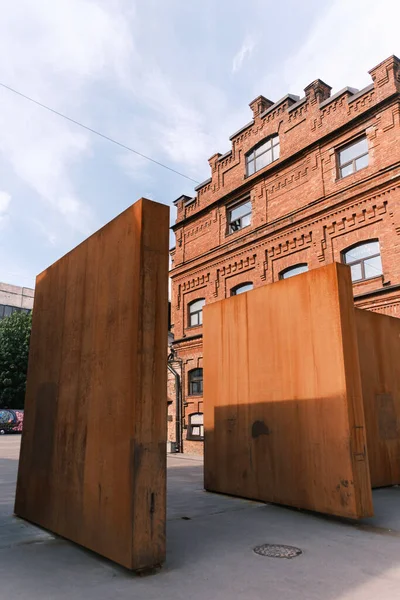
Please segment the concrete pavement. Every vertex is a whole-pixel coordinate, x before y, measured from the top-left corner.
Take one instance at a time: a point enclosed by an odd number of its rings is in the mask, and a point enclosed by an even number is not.
[[[182,598],[214,600],[238,599],[249,600],[377,600],[398,600],[400,596],[400,487],[374,491],[376,517],[367,521],[355,524],[271,505],[261,504],[204,492],[202,488],[202,461],[195,457],[170,456],[168,460],[168,496],[167,563],[160,572],[151,576],[139,577],[69,542],[55,537],[12,516],[19,445],[19,437],[1,436],[0,441],[0,600],[114,599],[153,600],[178,600]],[[267,558],[254,554],[253,547],[266,542],[293,545],[302,549],[303,554],[291,560]]]

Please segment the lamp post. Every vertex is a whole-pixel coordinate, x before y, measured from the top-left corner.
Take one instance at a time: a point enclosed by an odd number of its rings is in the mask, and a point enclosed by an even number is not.
[[[175,379],[176,412],[176,452],[183,453],[182,419],[182,393],[181,376],[172,364],[177,363],[180,365],[181,374],[182,372],[182,360],[178,357],[176,352],[174,348],[171,348],[167,363],[169,371],[174,375]]]

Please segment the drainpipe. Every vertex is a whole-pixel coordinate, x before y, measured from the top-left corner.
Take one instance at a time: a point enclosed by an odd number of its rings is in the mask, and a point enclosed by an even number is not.
[[[175,353],[176,352],[172,351],[168,358],[168,367],[169,371],[173,374],[175,378],[176,400],[176,445],[178,454],[183,452],[182,425],[182,393],[181,378],[179,374],[171,364],[173,362],[181,362],[175,358]]]

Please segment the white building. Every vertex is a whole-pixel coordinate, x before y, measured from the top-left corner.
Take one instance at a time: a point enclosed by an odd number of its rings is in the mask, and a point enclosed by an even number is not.
[[[16,286],[0,282],[0,320],[4,317],[9,316],[14,312],[29,312],[33,309],[34,295],[34,289]]]

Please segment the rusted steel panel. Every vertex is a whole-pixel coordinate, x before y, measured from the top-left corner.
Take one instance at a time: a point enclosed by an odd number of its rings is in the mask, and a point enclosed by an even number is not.
[[[349,268],[342,265],[334,264],[206,306],[204,314],[205,488],[209,490],[354,518],[371,516],[373,512],[365,434],[365,429],[352,290]]]
[[[360,366],[361,373],[367,436],[368,451],[372,486],[379,487],[400,484],[400,319],[363,310],[356,309],[356,319]]]
[[[169,210],[166,206],[141,199],[37,277],[22,443],[15,509],[16,514],[98,553],[130,569],[141,569],[162,563],[165,556],[166,415],[168,238]]]

